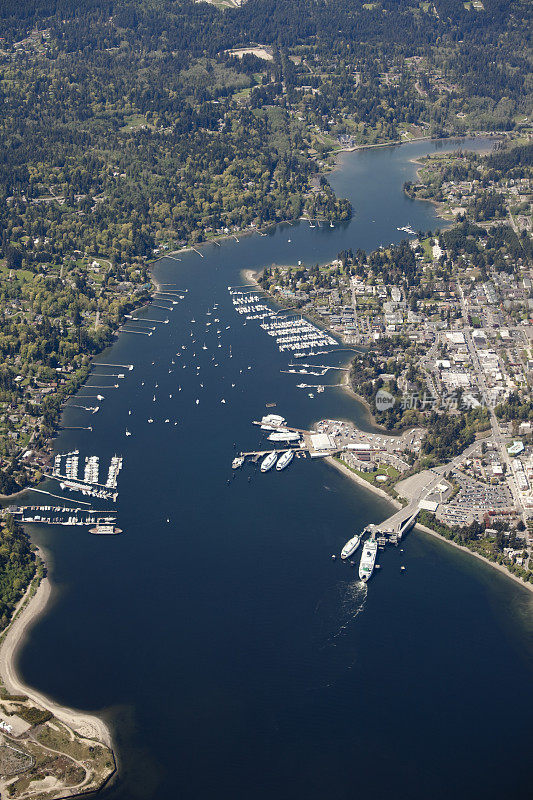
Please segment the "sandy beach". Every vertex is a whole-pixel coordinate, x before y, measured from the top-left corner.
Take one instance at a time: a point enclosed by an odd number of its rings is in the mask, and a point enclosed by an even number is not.
[[[63,706],[24,684],[16,668],[17,654],[32,626],[45,610],[50,600],[53,590],[50,580],[45,577],[41,581],[35,593],[27,603],[30,590],[28,590],[17,606],[13,619],[4,633],[0,646],[0,677],[9,693],[27,695],[31,700],[52,712],[56,717],[82,736],[98,740],[112,748],[112,738],[110,730],[103,720],[96,716]]]
[[[396,508],[399,509],[403,507],[400,502],[393,498],[382,489],[370,483],[333,457],[327,456],[325,459],[326,462],[337,469],[359,485],[370,490],[375,494],[380,496]]]

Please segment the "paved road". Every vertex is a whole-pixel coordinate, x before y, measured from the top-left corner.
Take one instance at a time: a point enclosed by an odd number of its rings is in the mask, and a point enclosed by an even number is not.
[[[478,380],[478,385],[485,403],[490,415],[492,432],[494,440],[498,447],[502,461],[507,465],[507,481],[515,503],[522,517],[525,522],[525,511],[522,502],[521,496],[515,481],[510,458],[501,430],[498,419],[492,405],[489,401],[488,390],[484,373],[481,367],[477,350],[472,340],[471,331],[468,321],[468,314],[463,290],[458,280],[458,286],[462,313],[464,324],[463,332],[466,342]]]
[[[430,469],[429,472],[434,474],[434,477],[427,482],[420,490],[418,494],[405,506],[379,525],[380,529],[392,527],[396,529],[419,509],[420,502],[426,499],[443,479],[444,474],[455,468],[466,458],[473,454],[481,444],[481,440],[476,440],[464,451],[449,462]]]

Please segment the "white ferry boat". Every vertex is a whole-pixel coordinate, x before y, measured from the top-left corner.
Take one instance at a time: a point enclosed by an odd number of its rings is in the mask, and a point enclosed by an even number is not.
[[[361,535],[355,535],[345,544],[341,552],[341,559],[345,560],[346,559],[353,555],[359,546],[361,539]]]
[[[283,453],[280,457],[276,465],[276,471],[280,471],[286,468],[290,464],[294,457],[294,451],[288,450]]]
[[[365,582],[369,580],[372,575],[374,569],[378,547],[378,543],[374,538],[370,538],[365,542],[361,558],[359,569],[359,578]]]
[[[261,472],[266,472],[270,470],[274,465],[277,459],[277,451],[273,451],[267,455],[264,459],[261,465]]]

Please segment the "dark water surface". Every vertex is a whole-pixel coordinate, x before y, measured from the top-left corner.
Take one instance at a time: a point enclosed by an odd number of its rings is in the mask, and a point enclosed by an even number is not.
[[[167,800],[325,798],[520,798],[529,796],[532,703],[531,595],[494,570],[420,533],[409,535],[402,551],[391,549],[378,557],[382,567],[367,587],[361,587],[350,568],[331,559],[353,532],[388,515],[389,504],[356,486],[325,463],[296,459],[286,472],[263,475],[249,465],[234,476],[229,468],[235,448],[254,449],[263,440],[249,422],[261,416],[270,401],[294,425],[305,427],[322,417],[346,417],[368,426],[360,406],[337,388],[312,398],[294,386],[301,379],[281,373],[289,359],[256,324],[235,314],[226,286],[242,284],[241,269],[274,264],[321,262],[347,247],[368,249],[402,238],[396,227],[407,224],[426,230],[440,225],[430,204],[412,202],[402,194],[402,183],[415,174],[409,159],[437,148],[433,142],[406,146],[347,155],[332,181],[339,194],[351,197],[356,215],[345,227],[310,229],[307,224],[279,227],[274,234],[203,247],[204,259],[193,253],[157,264],[156,278],[190,291],[151,338],[124,334],[100,360],[136,364],[90,419],[94,432],[63,431],[56,444],[60,453],[79,446],[82,455],[99,454],[103,466],[115,451],[124,455],[117,506],[122,537],[94,537],[83,528],[50,528],[31,531],[49,553],[57,601],[33,630],[19,661],[25,681],[69,706],[104,711],[115,729],[120,766],[119,780],[98,795],[107,800]],[[73,408],[65,414],[65,425],[86,425],[84,412]],[[151,307],[144,316],[165,319],[166,312]]]

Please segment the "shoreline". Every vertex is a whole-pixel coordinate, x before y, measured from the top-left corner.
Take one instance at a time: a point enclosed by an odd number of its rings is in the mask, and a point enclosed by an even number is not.
[[[504,566],[487,558],[463,545],[446,538],[432,529],[420,523],[416,522],[413,529],[418,528],[430,535],[437,538],[443,542],[452,546],[496,569],[503,575],[512,580],[523,588],[533,594],[533,584],[527,583],[517,576],[512,573]]]
[[[9,692],[22,694],[53,713],[56,717],[79,734],[102,742],[112,749],[112,735],[109,727],[100,717],[61,705],[42,694],[25,685],[16,667],[17,656],[23,646],[30,631],[41,615],[47,611],[54,595],[54,588],[49,578],[44,576],[36,588],[33,582],[26,590],[0,640],[0,676]],[[325,460],[356,482],[385,499],[393,506],[401,509],[401,504],[381,489],[370,484],[331,458]],[[256,233],[268,235],[262,232],[275,229],[279,225],[289,225],[307,218],[289,219],[269,224],[266,228],[249,229],[235,234],[225,234],[196,245],[210,244]],[[501,572],[532,591],[533,587],[524,583],[505,568],[449,540],[424,526],[419,526],[429,533],[481,559],[491,566],[496,566]],[[375,145],[364,145],[341,151],[336,155],[375,146],[386,147],[422,141],[430,136],[408,142],[392,142]],[[364,399],[356,395],[350,387],[346,385],[346,390],[364,405],[372,423],[378,430],[386,430],[375,422],[371,409]],[[0,500],[4,501],[19,497],[36,487],[30,485],[11,495],[2,495]],[[257,286],[258,270],[243,270],[246,279]],[[154,263],[174,253],[195,251],[196,247],[191,245],[161,256]],[[149,277],[154,287],[149,294],[162,290],[154,276],[152,267]],[[94,364],[94,356],[89,362]]]
[[[52,713],[58,719],[82,737],[94,739],[106,745],[114,754],[111,730],[102,718],[89,713],[63,706],[25,684],[17,668],[17,656],[24,644],[31,629],[48,607],[54,592],[54,588],[49,578],[44,576],[35,589],[33,581],[19,602],[8,625],[2,634],[0,641],[0,677],[7,691],[11,694],[22,694]],[[42,552],[38,555],[42,558]]]
[[[439,218],[443,220],[446,224],[445,231],[452,225],[457,223],[457,216],[450,217],[445,215],[450,213],[445,207],[444,203],[433,198],[420,197],[409,194],[404,187],[404,194],[412,200],[414,200],[431,203],[435,208],[436,213]],[[421,161],[424,156],[413,158],[408,160],[419,168],[416,169],[416,175],[417,183],[420,184],[420,174],[425,165]],[[489,155],[492,151],[490,147],[476,152],[477,155],[484,156]],[[479,135],[465,138],[484,138],[481,134]],[[502,136],[501,138],[506,138]]]
[[[511,572],[504,566],[458,543],[443,536],[432,529],[420,523],[416,523],[415,526],[432,536],[482,561],[489,566],[495,568],[501,573],[533,594],[533,584],[527,583]],[[397,509],[401,509],[403,505],[385,491],[362,478],[346,466],[331,456],[326,456],[324,460],[358,485],[370,491],[388,502]],[[363,406],[372,425],[378,430],[391,435],[390,431],[377,423],[368,402],[354,391],[349,383],[349,377],[347,373],[342,380],[342,389]],[[261,271],[246,269],[241,271],[246,280],[258,286],[257,276]],[[267,293],[271,301],[275,302],[269,292]]]
[[[85,387],[96,358],[104,354],[107,349],[113,346],[116,340],[120,335],[120,328],[125,323],[122,320],[112,332],[114,340],[105,345],[100,351],[92,355],[89,359],[89,365],[87,374],[80,384],[70,393],[65,395],[61,403],[61,412],[57,424],[57,428],[53,430],[53,434],[47,442],[47,446],[51,448],[63,429],[60,420],[68,401],[75,397],[81,389]],[[43,475],[38,482],[30,482],[17,491],[11,494],[0,494],[0,511],[2,511],[6,504],[10,504],[27,493],[38,488],[47,478]],[[148,299],[144,298],[133,304],[131,311],[140,310],[154,301],[153,294],[161,291],[161,287],[157,280],[153,277],[153,272],[150,268],[150,280],[154,287],[150,289]]]
[[[333,456],[326,456],[323,460],[351,479],[361,487],[369,489],[370,491],[384,499],[397,509],[403,508],[402,504],[382,489],[374,485],[362,478],[354,472],[346,465],[338,461]]]
[[[398,431],[390,431],[384,426],[377,422],[371,407],[367,400],[365,398],[354,391],[350,384],[349,373],[346,373],[343,377],[341,389],[346,392],[353,398],[363,406],[367,414],[369,421],[376,431],[383,433],[389,436],[401,436],[404,431],[405,430],[413,426],[408,426]]]
[[[423,524],[416,522],[412,530],[418,528],[433,537],[483,562],[487,565],[499,571],[500,573],[531,593],[533,593],[533,584],[527,583],[520,578],[509,571],[505,566],[493,561],[461,544],[449,539]],[[366,481],[351,470],[346,466],[337,461],[333,457],[329,456],[324,460],[358,485],[364,488],[386,500],[393,506],[399,509],[403,506],[383,490]]]
[[[433,138],[429,135],[408,140],[393,140],[381,143],[356,145],[337,149],[330,152],[334,160],[333,165],[316,174],[325,175],[334,171],[339,168],[340,159],[344,153],[351,153],[363,150],[378,148],[395,147],[427,141],[434,142],[450,142],[448,141],[482,138],[503,138],[511,132],[490,131],[459,134],[442,137]],[[188,244],[164,254],[160,254],[150,263],[155,264],[162,259],[190,252],[196,252],[203,257],[198,248],[211,244],[217,244],[232,239],[238,241],[238,237],[248,236],[255,234],[266,236],[268,231],[273,230],[282,225],[291,225],[303,221],[312,221],[306,216],[271,222],[264,226],[251,229],[247,228],[240,231],[214,236],[207,240],[194,244]],[[416,163],[416,159],[409,159],[411,163]],[[329,222],[324,218],[323,222]],[[245,272],[254,272],[246,270]]]
[[[382,425],[378,423],[372,411],[371,407],[365,398],[355,392],[350,385],[348,372],[343,377],[341,383],[342,390],[347,392],[351,397],[357,400],[365,409],[370,425],[378,432],[386,433],[388,435],[401,435],[404,429],[397,432],[392,432]],[[259,287],[268,297],[270,301],[277,304],[277,301],[270,292],[261,287],[256,277],[261,274],[262,270],[243,269],[242,274],[245,280]],[[333,336],[337,336],[337,334],[314,319],[313,324],[319,325],[321,329],[328,332]],[[351,362],[351,357],[345,363],[347,367]],[[301,314],[307,318],[309,318],[309,314]]]
[[[497,131],[481,132],[470,132],[451,134],[447,136],[433,137],[429,135],[407,139],[399,139],[381,143],[354,145],[351,147],[347,147],[334,151],[335,155],[347,152],[353,152],[364,149],[392,146],[399,146],[423,141],[444,142],[459,140],[479,138],[504,138],[513,131]]]

